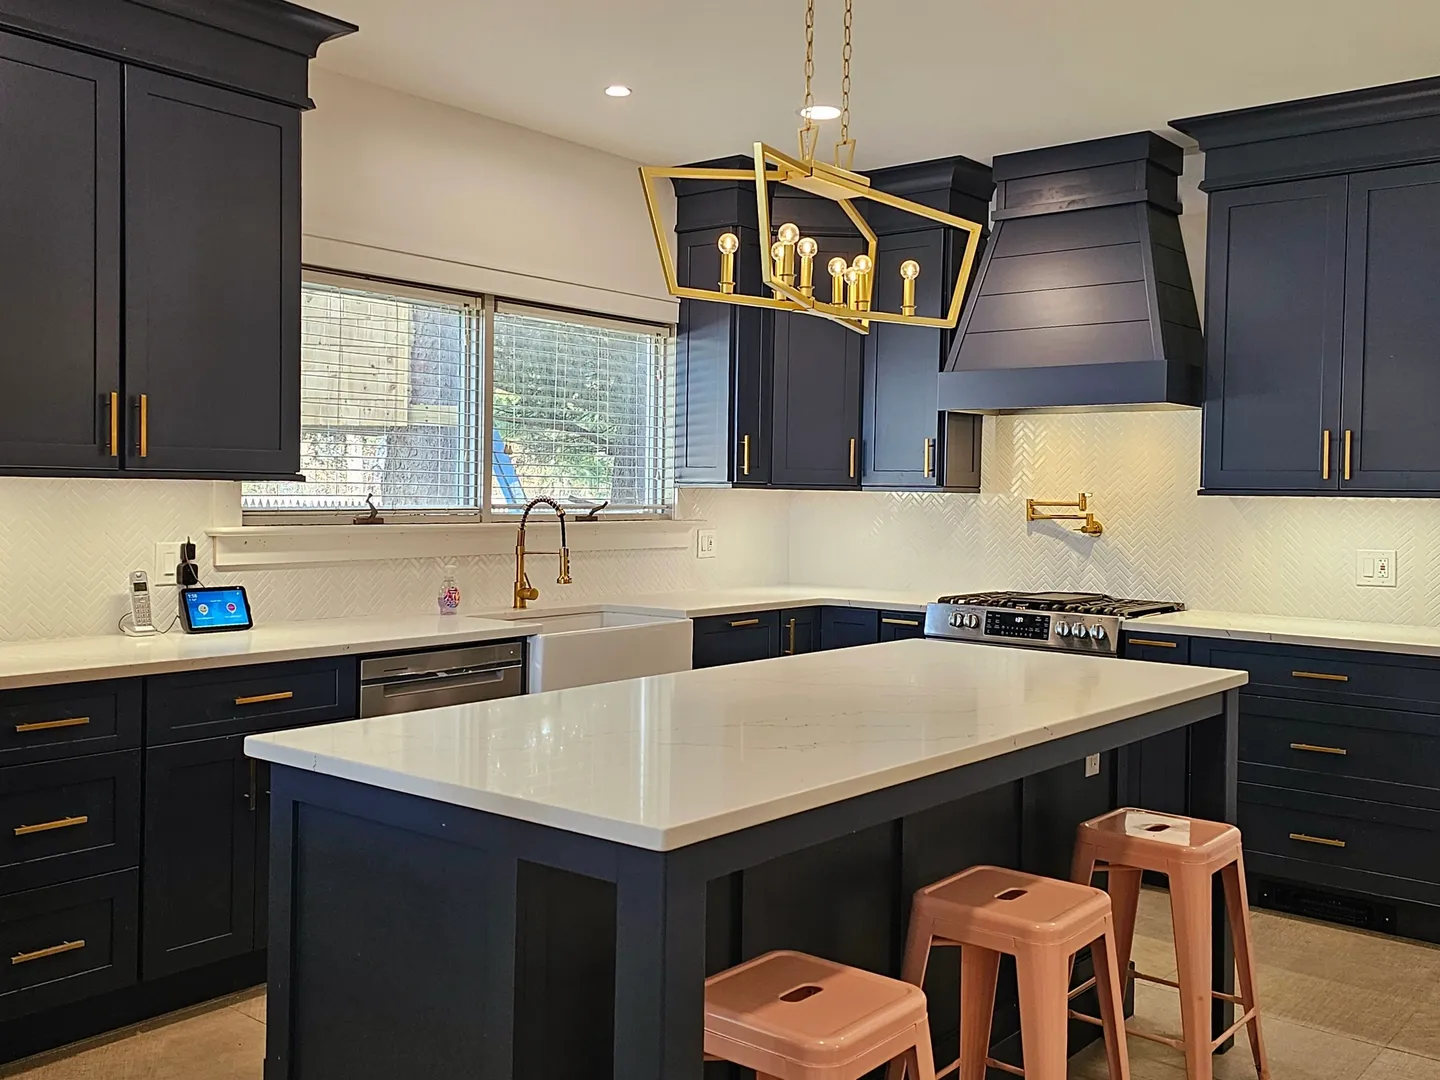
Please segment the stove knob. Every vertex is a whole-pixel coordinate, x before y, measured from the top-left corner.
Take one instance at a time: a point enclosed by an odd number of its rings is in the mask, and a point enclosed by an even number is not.
[[[1106,633],[1104,627],[1098,624],[1089,627],[1089,636],[1096,641],[1103,641],[1106,637]]]
[[[1071,632],[1070,626],[1063,621],[1058,621],[1055,630],[1056,635],[1063,638],[1069,636]]]
[[[1073,639],[1081,640],[1085,638],[1086,634],[1086,629],[1083,623],[1076,622],[1070,625],[1070,634]]]
[[[964,623],[967,628],[976,629],[980,626],[980,620],[978,615],[974,613],[969,613],[964,616]]]
[[[949,616],[949,624],[955,628],[960,628],[964,626],[964,616],[958,612]]]

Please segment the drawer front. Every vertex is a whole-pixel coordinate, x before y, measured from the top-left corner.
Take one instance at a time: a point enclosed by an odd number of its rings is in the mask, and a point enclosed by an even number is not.
[[[763,611],[694,619],[692,664],[696,668],[710,667],[774,657],[780,654],[780,620],[778,611]]]
[[[141,683],[140,679],[91,682],[0,692],[0,766],[135,748],[140,745],[141,711]]]
[[[1440,883],[1440,812],[1244,783],[1239,785],[1239,825],[1244,836],[1245,849],[1294,860],[1435,884]]]
[[[1251,683],[1241,692],[1289,695],[1323,701],[1391,708],[1406,708],[1440,713],[1440,661],[1390,654],[1266,645],[1209,640],[1203,643],[1197,640],[1191,647],[1192,663],[1206,666],[1248,670]]]
[[[1124,632],[1122,636],[1122,656],[1127,659],[1155,662],[1186,664],[1190,662],[1190,637],[1136,630]]]
[[[334,658],[154,677],[147,681],[147,745],[174,743],[235,734],[248,734],[357,717],[358,669],[355,658]]]
[[[1332,777],[1371,780],[1429,789],[1440,788],[1440,721],[1423,714],[1392,714],[1376,717],[1399,724],[1407,720],[1435,727],[1435,734],[1374,726],[1368,721],[1374,714],[1369,710],[1340,706],[1307,706],[1316,710],[1318,715],[1306,715],[1307,703],[1249,698],[1241,712],[1239,757],[1242,762],[1297,771],[1293,786],[1325,792],[1325,782]]]
[[[11,893],[133,867],[139,862],[141,752],[137,750],[0,769],[0,893]]]
[[[887,641],[920,638],[924,638],[924,613],[881,611],[879,615],[879,641]]]
[[[0,898],[0,1020],[7,1020],[131,985],[137,978],[138,871],[132,869]]]

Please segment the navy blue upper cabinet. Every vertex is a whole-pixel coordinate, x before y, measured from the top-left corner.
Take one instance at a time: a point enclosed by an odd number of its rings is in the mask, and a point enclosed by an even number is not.
[[[1202,489],[1208,492],[1373,495],[1440,494],[1440,419],[1429,405],[1440,391],[1440,311],[1432,287],[1440,275],[1440,78],[1172,122],[1197,140],[1206,153],[1204,189],[1210,193],[1207,360]]]
[[[1339,489],[1340,395],[1346,229],[1346,183],[1344,178],[1326,178],[1223,191],[1212,195],[1209,210],[1206,395],[1204,409],[1203,484],[1206,489],[1315,491]]]
[[[1440,397],[1440,307],[1435,288],[1440,279],[1440,164],[1360,173],[1349,178],[1349,236],[1346,277],[1341,449],[1346,438],[1350,440],[1349,466],[1341,465],[1342,487],[1348,491],[1440,491],[1440,415],[1433,406]]]

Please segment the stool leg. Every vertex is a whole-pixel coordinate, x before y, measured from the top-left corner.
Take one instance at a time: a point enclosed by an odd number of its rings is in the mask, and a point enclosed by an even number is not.
[[[1118,969],[1113,925],[1107,921],[1104,932],[1090,947],[1095,969],[1096,983],[1105,1040],[1109,1076],[1110,1080],[1130,1080],[1123,1006],[1123,983]]]
[[[1096,850],[1094,845],[1077,840],[1072,859],[1072,881],[1090,886],[1092,880],[1097,859]]]
[[[1127,987],[1130,980],[1130,966],[1143,872],[1135,867],[1107,866],[1107,891],[1111,897],[1114,926],[1113,945],[1122,988]]]
[[[928,1020],[923,1020],[917,1025],[915,1046],[905,1054],[905,1062],[912,1080],[935,1080],[935,1066]]]
[[[1045,949],[1034,949],[1019,954],[1016,959],[1018,982],[1023,1065],[1027,1080],[1065,1080],[1067,1072],[1068,1042],[1068,974],[1071,957]]]
[[[902,965],[901,980],[922,988],[932,946],[934,925],[933,920],[924,918],[912,910]],[[904,1080],[909,1059],[903,1056],[891,1062],[886,1068],[886,1080]],[[908,1066],[911,1070],[911,1080],[917,1080],[913,1071],[915,1066]]]
[[[1213,1080],[1213,1062],[1211,1046],[1211,953],[1212,949],[1211,912],[1211,876],[1204,866],[1176,868],[1170,875],[1170,892],[1180,994],[1181,1015],[1188,1080]]]
[[[992,1027],[1000,954],[991,950],[968,945],[961,948],[959,1080],[984,1080]]]
[[[1237,968],[1237,980],[1244,1009],[1255,1011],[1247,1026],[1252,1053],[1260,1080],[1270,1080],[1268,1058],[1264,1044],[1257,1001],[1256,981],[1247,890],[1242,861],[1238,859],[1221,870]]]

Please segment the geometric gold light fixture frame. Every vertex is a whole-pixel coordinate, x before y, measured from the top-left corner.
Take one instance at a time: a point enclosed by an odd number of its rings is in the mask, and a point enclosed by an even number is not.
[[[640,171],[650,217],[669,293],[677,297],[806,313],[824,317],[864,335],[873,321],[950,329],[958,325],[966,288],[973,270],[983,229],[981,224],[873,188],[867,176],[820,161],[794,158],[761,142],[754,143],[754,170],[713,168],[643,166]],[[967,235],[956,278],[943,316],[927,316],[870,309],[867,300],[873,282],[862,280],[837,303],[834,291],[828,303],[816,295],[813,285],[808,293],[776,272],[777,259],[767,256],[781,240],[772,233],[768,184],[781,183],[836,202],[866,241],[869,271],[860,278],[873,277],[877,256],[877,236],[855,204],[864,199],[957,229]],[[654,184],[661,179],[732,180],[749,178],[755,182],[763,285],[772,295],[753,295],[679,285],[672,248],[665,229]]]
[[[815,160],[819,129],[814,120],[812,84],[813,72],[814,0],[807,0],[805,24],[805,95],[801,114],[806,120],[798,135],[799,157],[791,157],[759,141],[753,147],[754,169],[641,167],[640,172],[650,218],[669,293],[676,297],[804,313],[823,317],[864,335],[873,321],[953,329],[957,325],[983,231],[983,225],[873,188],[868,177],[851,170],[856,142],[849,134],[849,112],[852,0],[845,0],[839,140],[836,144],[833,165]],[[733,258],[740,244],[732,232],[720,236],[721,274],[718,290],[679,285],[672,248],[660,212],[655,183],[660,180],[753,180],[756,192],[762,283],[770,296],[736,293]],[[877,236],[855,204],[865,199],[966,233],[965,246],[944,316],[916,315],[915,282],[922,269],[917,261],[907,260],[897,268],[902,278],[902,311],[876,311],[871,306],[877,262]],[[831,280],[829,302],[816,296],[815,240],[804,237],[793,223],[784,223],[772,234],[769,189],[770,183],[784,184],[836,202],[866,242],[866,252],[850,261],[836,257],[824,269]]]

